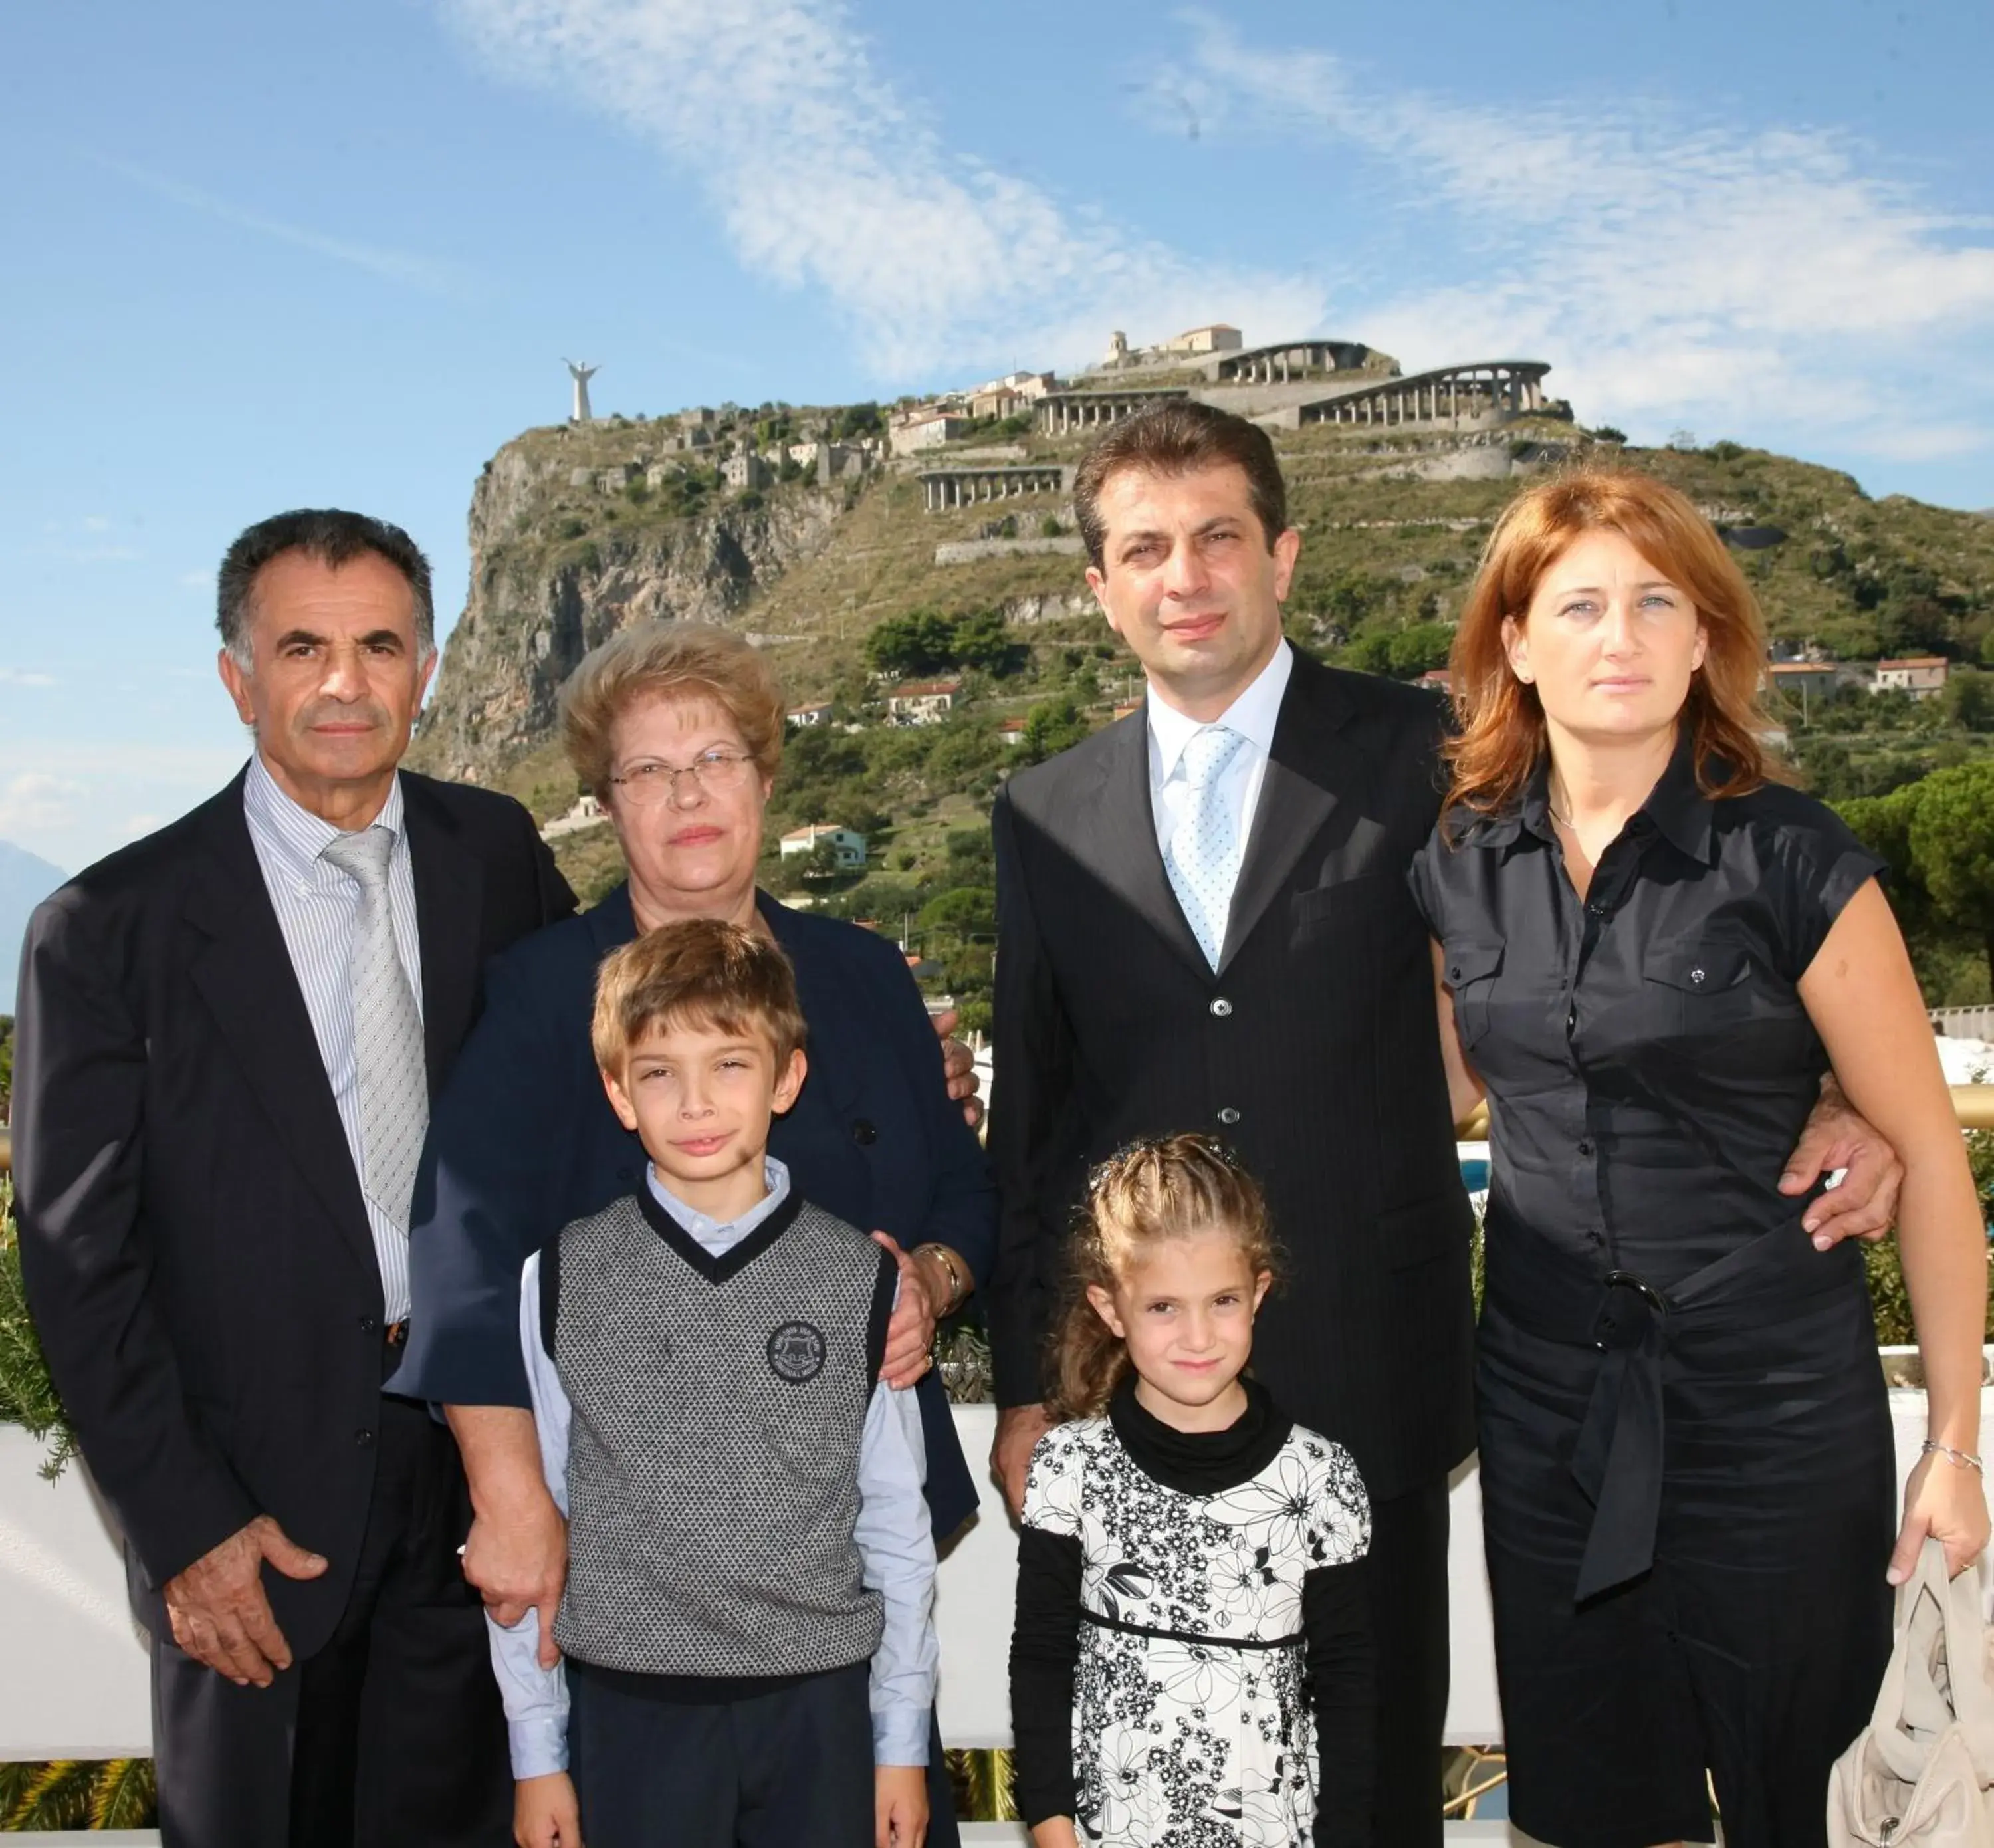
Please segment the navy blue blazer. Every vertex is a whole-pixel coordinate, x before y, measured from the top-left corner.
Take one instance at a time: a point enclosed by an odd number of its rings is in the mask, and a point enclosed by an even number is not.
[[[519,1326],[519,1279],[523,1261],[570,1222],[641,1185],[645,1154],[610,1108],[590,1047],[595,971],[605,955],[637,934],[628,887],[620,887],[592,910],[537,931],[495,960],[486,972],[485,1008],[434,1106],[415,1196],[410,1246],[413,1307],[408,1349],[392,1390],[441,1404],[528,1405]],[[959,1252],[982,1284],[995,1254],[996,1195],[979,1146],[946,1092],[939,1044],[900,952],[890,941],[851,924],[788,909],[762,894],[758,905],[793,965],[808,1034],[809,1072],[795,1106],[773,1123],[769,1147],[804,1198],[864,1230],[886,1230],[906,1247],[933,1239]],[[946,1538],[972,1513],[977,1500],[938,1375],[930,1372],[918,1387],[927,1449],[927,1493],[937,1538]]]

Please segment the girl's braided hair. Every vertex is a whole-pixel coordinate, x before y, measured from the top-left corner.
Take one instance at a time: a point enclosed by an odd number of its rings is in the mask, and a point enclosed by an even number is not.
[[[1061,1420],[1100,1416],[1130,1364],[1125,1346],[1100,1316],[1086,1294],[1091,1285],[1112,1291],[1139,1251],[1160,1240],[1221,1229],[1233,1235],[1253,1276],[1279,1268],[1266,1205],[1260,1188],[1225,1145],[1207,1135],[1182,1133],[1132,1142],[1095,1168],[1070,1244],[1064,1304],[1054,1336],[1052,1414]]]

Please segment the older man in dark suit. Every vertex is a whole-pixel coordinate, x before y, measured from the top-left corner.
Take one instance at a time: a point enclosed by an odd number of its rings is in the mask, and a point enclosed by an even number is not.
[[[279,515],[238,538],[220,572],[221,674],[255,742],[245,773],[192,814],[87,869],[45,903],[29,925],[20,986],[15,1152],[23,1267],[37,1325],[89,1466],[123,1529],[135,1609],[152,1637],[156,1754],[164,1840],[204,1848],[505,1843],[510,1838],[510,1778],[479,1602],[457,1566],[470,1514],[455,1445],[422,1405],[382,1393],[406,1330],[410,1193],[430,1102],[476,1014],[485,959],[574,905],[527,814],[509,799],[398,771],[436,657],[427,561],[400,530],[350,513]]]

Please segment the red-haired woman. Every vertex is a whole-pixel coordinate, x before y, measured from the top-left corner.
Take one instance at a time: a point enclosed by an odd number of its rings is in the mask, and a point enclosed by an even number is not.
[[[1412,881],[1434,934],[1456,1108],[1488,1094],[1493,1167],[1478,1370],[1482,1499],[1515,1820],[1558,1848],[1629,1848],[1709,1833],[1704,1771],[1712,1774],[1731,1848],[1822,1842],[1828,1767],[1866,1720],[1890,1644],[1890,1594],[1929,1531],[1961,1570],[1989,1534],[1977,1444],[1987,1254],[1974,1191],[1916,982],[1871,855],[1824,804],[1772,780],[1757,704],[1766,649],[1752,595],[1719,537],[1679,492],[1639,473],[1578,473],[1529,490],[1499,521],[1461,619],[1451,668],[1461,731],[1451,746],[1451,797]],[[1894,1553],[1892,1432],[1859,1249],[1818,1250],[1779,1181],[1828,1068],[1905,1163],[1898,1233],[1929,1385],[1930,1442],[1909,1480]]]

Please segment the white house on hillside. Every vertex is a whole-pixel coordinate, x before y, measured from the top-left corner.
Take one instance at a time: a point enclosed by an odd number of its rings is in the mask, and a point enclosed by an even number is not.
[[[1900,690],[1906,691],[1916,701],[1932,698],[1943,692],[1948,682],[1949,663],[1944,657],[1931,657],[1879,660],[1872,684],[1872,691]]]
[[[867,859],[865,838],[855,830],[830,825],[813,824],[788,831],[779,840],[779,855],[784,859],[811,852],[821,841],[832,845],[837,868],[840,872],[862,869]]]
[[[895,688],[887,701],[889,715],[899,722],[904,724],[939,724],[951,711],[964,684],[958,679],[903,684]]]

